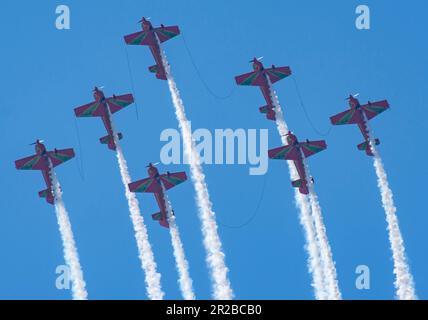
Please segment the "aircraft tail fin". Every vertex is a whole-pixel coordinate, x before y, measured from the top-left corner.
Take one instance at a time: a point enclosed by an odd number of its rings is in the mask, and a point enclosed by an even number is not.
[[[299,188],[299,192],[303,194],[307,194],[309,193],[306,181],[302,179],[297,179],[299,180],[292,181],[292,186],[296,188]]]
[[[155,73],[157,78],[160,79],[165,80],[167,79],[164,70],[158,65],[153,65],[148,68],[151,73]]]
[[[275,112],[273,106],[266,105],[259,108],[260,113],[266,114],[266,118],[270,120],[276,120]]]
[[[40,198],[45,198],[48,203],[53,204],[54,204],[54,198],[50,189],[48,188],[49,189],[40,190],[38,194]]]
[[[169,224],[167,220],[160,220],[159,222],[161,226],[166,227],[164,228],[169,228]]]
[[[162,214],[161,212],[157,212],[157,213],[152,214],[152,219],[159,222],[160,225],[164,227],[169,228],[169,224],[167,220],[165,219],[163,219]]]
[[[115,146],[113,137],[110,135],[108,135],[101,138],[100,139],[100,143],[103,144],[107,144],[110,150],[116,150],[116,146]],[[123,137],[123,135],[122,133],[118,133],[118,137],[120,141]]]
[[[364,141],[364,142],[358,145],[357,144],[357,148],[361,151],[365,151],[368,156],[373,156],[373,153],[371,149],[369,141]],[[380,140],[376,138],[374,141],[375,145],[379,145],[380,144]]]

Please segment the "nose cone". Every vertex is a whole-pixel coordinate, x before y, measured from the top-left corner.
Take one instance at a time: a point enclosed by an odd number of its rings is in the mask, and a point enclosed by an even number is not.
[[[95,100],[99,100],[103,98],[104,98],[104,94],[103,91],[102,91],[97,87],[96,86],[93,92],[93,95],[95,99]]]
[[[149,175],[150,177],[154,177],[156,176],[158,172],[156,168],[154,166],[150,166],[148,170]]]
[[[150,18],[147,18],[143,17],[140,22],[141,22],[141,23],[143,30],[150,30],[152,29],[152,25],[150,21],[148,19]]]
[[[46,150],[45,146],[42,143],[38,142],[37,143],[35,147],[36,151],[36,153],[40,154],[44,154],[44,153]]]
[[[297,142],[297,138],[290,130],[289,133],[287,135],[287,141],[290,143],[288,144],[293,144]]]

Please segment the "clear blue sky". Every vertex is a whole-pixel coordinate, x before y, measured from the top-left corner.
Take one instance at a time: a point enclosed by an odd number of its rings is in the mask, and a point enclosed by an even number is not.
[[[55,289],[55,267],[63,262],[62,247],[53,208],[36,195],[45,185],[39,172],[17,172],[12,161],[34,152],[28,144],[38,138],[44,138],[48,148],[74,147],[78,157],[57,169],[72,223],[90,298],[145,299],[144,276],[140,268],[126,201],[114,153],[97,141],[106,132],[99,119],[79,119],[77,125],[81,141],[80,149],[72,108],[90,101],[93,85],[104,85],[106,94],[131,92],[123,35],[139,30],[137,22],[142,16],[151,16],[154,24],[179,25],[196,64],[209,87],[219,95],[226,95],[235,87],[234,76],[250,69],[249,58],[264,55],[264,64],[291,65],[310,117],[320,131],[329,129],[329,116],[347,108],[345,97],[350,93],[360,92],[362,101],[388,98],[392,109],[372,121],[371,125],[381,142],[380,149],[395,197],[400,223],[419,298],[427,298],[428,282],[426,250],[428,219],[421,203],[427,178],[426,106],[428,47],[425,38],[427,3],[415,1],[400,5],[385,1],[364,1],[371,7],[371,31],[358,31],[354,25],[357,1],[267,1],[263,2],[233,1],[122,1],[117,3],[101,1],[1,1],[0,8],[2,49],[0,62],[2,101],[0,105],[0,141],[3,151],[0,160],[0,298],[35,298],[70,299],[70,292]],[[326,138],[329,149],[309,159],[336,263],[340,287],[345,299],[391,299],[394,295],[392,264],[384,217],[371,160],[355,148],[362,138],[356,127],[334,127]],[[299,224],[285,162],[270,162],[265,190],[258,213],[252,223],[240,230],[219,226],[233,287],[237,298],[313,299],[306,262],[302,229]],[[139,109],[139,120],[133,107],[118,113],[115,118],[117,128],[124,134],[123,146],[133,179],[145,177],[147,162],[159,160],[160,131],[177,127],[167,85],[146,71],[154,61],[147,47],[131,47],[128,51],[135,82],[135,93]],[[269,128],[270,148],[281,144],[273,123],[265,120],[257,111],[264,101],[257,88],[237,87],[230,99],[218,100],[207,92],[197,75],[182,40],[179,36],[164,45],[194,129],[199,128]],[[204,167],[218,221],[231,225],[242,224],[254,212],[262,192],[264,177],[248,176],[248,166],[211,166]],[[176,213],[198,298],[210,298],[210,287],[192,185],[188,182],[168,192]],[[150,220],[148,216],[157,210],[152,195],[139,195],[141,210],[145,218],[166,297],[180,299],[169,233]],[[292,79],[288,78],[275,85],[290,126],[301,139],[323,139],[309,124],[299,103]],[[55,30],[55,9],[57,4],[68,4],[71,10],[71,31]],[[363,263],[371,269],[371,289],[363,292],[355,288],[355,268]],[[161,170],[188,170],[187,166],[172,166]],[[84,179],[79,175],[78,162],[83,163]]]

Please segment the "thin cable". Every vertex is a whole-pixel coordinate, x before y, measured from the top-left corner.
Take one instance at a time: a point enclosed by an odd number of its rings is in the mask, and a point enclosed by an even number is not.
[[[131,87],[134,98],[135,107],[136,113],[136,117],[138,121],[139,119],[138,104],[135,95],[135,91],[134,80],[132,72],[132,67],[131,69],[130,61],[128,53],[127,45],[125,45],[125,50],[127,61],[128,70],[130,78]]]
[[[314,131],[318,134],[322,136],[328,136],[330,133],[332,129],[332,126],[329,127],[327,131],[323,132],[319,131],[311,119],[305,106],[298,86],[297,83],[295,76],[292,76],[294,85],[299,99],[300,105],[304,112],[306,118],[308,122]]]
[[[204,79],[195,62],[188,46],[185,39],[183,34],[181,34],[181,37],[188,55],[195,70],[201,82],[204,86],[207,91],[215,98],[220,100],[224,100],[229,98],[235,93],[236,87],[235,85],[230,92],[227,95],[223,96],[218,95],[212,90],[211,89]]]
[[[296,76],[294,75],[290,77],[294,80],[293,81],[300,104],[300,106],[304,112],[305,117],[312,128],[316,133],[324,137],[329,135],[332,129],[332,126],[329,127],[327,131],[323,132],[319,130],[318,129],[313,122],[309,114],[303,101],[302,95],[301,95],[299,87],[297,83]],[[287,60],[290,61],[289,51],[285,48],[284,50],[285,54]]]
[[[76,117],[73,117],[75,126],[76,134],[78,141],[79,154],[78,159],[79,159],[77,162],[76,161],[79,174],[83,182],[85,179],[83,163],[83,153],[81,143],[80,134],[77,122]]]
[[[260,196],[258,202],[254,211],[250,217],[243,223],[239,225],[228,225],[220,222],[218,218],[217,219],[218,224],[224,227],[230,228],[233,229],[239,229],[244,227],[248,225],[253,221],[257,214],[259,210],[261,204],[264,197],[265,187],[266,185],[267,175],[265,174],[262,188]]]

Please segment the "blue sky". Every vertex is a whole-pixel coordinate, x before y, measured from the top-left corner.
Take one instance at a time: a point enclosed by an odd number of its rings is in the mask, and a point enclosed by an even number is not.
[[[144,276],[140,268],[126,201],[114,153],[97,141],[105,132],[100,119],[73,119],[73,108],[90,101],[93,85],[104,85],[106,94],[132,92],[123,35],[139,30],[138,19],[150,15],[154,24],[179,25],[183,35],[167,42],[164,46],[193,128],[269,128],[269,147],[280,146],[280,140],[273,124],[257,112],[265,102],[257,88],[235,87],[234,76],[251,70],[248,60],[254,56],[264,56],[264,64],[289,65],[297,82],[310,118],[320,133],[329,130],[329,116],[346,109],[345,96],[359,91],[362,101],[388,98],[392,108],[370,123],[381,143],[380,148],[392,189],[409,260],[419,298],[427,298],[428,282],[426,250],[428,219],[421,203],[428,173],[424,164],[427,155],[425,102],[428,46],[423,39],[427,24],[425,15],[428,5],[420,1],[399,5],[384,1],[364,1],[371,8],[371,30],[362,32],[355,28],[355,9],[360,1],[267,1],[263,2],[233,1],[122,1],[117,3],[101,1],[55,1],[31,2],[1,1],[0,10],[2,47],[0,60],[2,97],[0,123],[0,140],[3,150],[0,160],[0,298],[70,299],[70,292],[55,289],[55,267],[63,263],[62,247],[53,208],[36,195],[45,185],[39,172],[19,172],[14,169],[13,160],[32,154],[33,150],[28,144],[38,138],[44,138],[48,148],[74,147],[78,157],[57,169],[71,220],[90,299],[145,299]],[[298,219],[285,162],[270,162],[267,176],[249,176],[247,165],[209,165],[204,167],[224,249],[234,291],[238,299],[312,299],[311,280],[307,270],[303,234]],[[392,265],[385,220],[371,160],[355,148],[363,140],[356,127],[335,127],[324,138],[311,127],[302,110],[292,79],[288,78],[275,85],[289,125],[301,139],[326,139],[329,148],[309,160],[337,267],[340,288],[345,299],[390,299],[394,297]],[[138,179],[146,176],[145,164],[159,160],[160,134],[163,129],[177,127],[166,82],[160,81],[146,70],[154,61],[147,47],[127,48],[133,76],[139,119],[134,106],[115,115],[116,126],[124,135],[123,146],[132,177]],[[169,191],[181,232],[197,297],[210,299],[210,286],[191,181]],[[154,197],[139,194],[141,210],[145,218],[166,297],[180,299],[169,233],[150,220],[149,215],[157,211]],[[61,31],[55,28],[55,7],[60,4],[69,5],[71,12],[71,30]],[[371,289],[363,291],[355,288],[355,267],[366,264],[371,269]],[[183,37],[205,82],[219,96],[234,92],[228,99],[216,99],[204,87],[186,50]],[[242,224],[252,215],[260,200],[260,206],[252,223],[238,229],[224,226]],[[189,170],[186,166],[160,166],[163,171]]]

